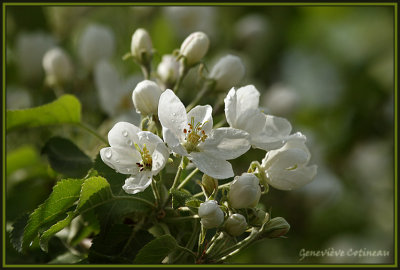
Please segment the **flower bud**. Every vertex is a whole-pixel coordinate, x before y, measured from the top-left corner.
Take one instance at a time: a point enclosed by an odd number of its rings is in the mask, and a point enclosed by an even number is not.
[[[151,39],[148,33],[145,29],[140,28],[136,30],[132,36],[131,43],[131,53],[134,58],[141,64],[146,65],[150,63],[152,57],[152,53],[153,47]]]
[[[218,90],[228,90],[232,87],[237,85],[241,81],[244,76],[245,72],[245,68],[240,58],[236,56],[228,54],[220,59],[214,66],[211,71],[209,77],[215,80],[216,84],[215,89]]]
[[[275,188],[282,190],[290,190],[298,188],[312,181],[315,176],[317,171],[317,165],[308,166],[311,155],[305,144],[306,138],[304,135],[299,132],[290,136],[286,143],[281,148],[267,152],[266,156],[262,161],[261,168],[266,173],[267,179],[266,178],[267,183]]]
[[[158,106],[159,99],[162,91],[156,83],[149,80],[145,80],[137,84],[137,85],[133,91],[132,95],[132,99],[137,112],[143,115],[157,114]]]
[[[289,231],[290,227],[289,223],[283,218],[281,217],[278,217],[271,219],[265,226],[260,236],[261,237],[276,238],[284,235]]]
[[[71,79],[73,70],[71,61],[69,57],[65,52],[65,51],[60,48],[54,48],[46,52],[42,60],[42,64],[46,74],[46,78],[47,82],[51,85],[60,84],[67,81]]]
[[[202,181],[202,185],[205,191],[207,196],[210,196],[218,187],[218,180],[212,177],[205,174],[203,174]]]
[[[224,214],[223,212],[218,205],[218,203],[214,200],[208,200],[207,202],[201,203],[198,211],[198,215],[199,215],[201,219],[201,223],[205,229],[215,228],[219,226],[223,223],[224,219]]]
[[[162,60],[159,64],[157,68],[157,72],[161,81],[165,84],[166,88],[170,88],[174,85],[177,80],[178,79],[180,66],[180,62],[178,62],[174,56],[170,55],[163,55]]]
[[[88,69],[92,69],[99,60],[103,59],[107,59],[111,57],[114,53],[115,49],[115,40],[114,35],[110,28],[99,25],[94,24],[87,27],[80,38],[79,43],[79,50],[78,52],[84,66]]]
[[[234,214],[230,216],[229,216],[225,223],[225,229],[230,235],[234,236],[238,236],[244,233],[247,227],[247,223],[245,218],[243,215],[239,214]]]
[[[261,189],[259,185],[259,179],[253,174],[248,173],[244,173],[240,176],[236,176],[230,186],[230,189],[228,195],[228,200],[231,207],[238,209],[255,207],[260,199],[261,193]]]
[[[198,62],[204,57],[208,50],[209,46],[209,40],[206,34],[202,32],[195,32],[191,34],[183,41],[183,42],[180,48],[180,54],[184,56],[185,57],[187,62],[186,62],[188,66],[192,66]]]

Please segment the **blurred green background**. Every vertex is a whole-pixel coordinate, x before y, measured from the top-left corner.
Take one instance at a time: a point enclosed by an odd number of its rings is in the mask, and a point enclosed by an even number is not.
[[[139,68],[130,60],[123,61],[122,56],[130,50],[130,40],[135,29],[142,27],[148,30],[158,53],[153,62],[157,64],[163,54],[172,53],[191,32],[202,31],[209,35],[211,44],[205,62],[208,69],[223,55],[229,53],[240,56],[246,65],[246,75],[241,85],[254,84],[262,94],[260,104],[267,113],[287,118],[293,124],[293,131],[301,131],[307,136],[312,158],[310,164],[318,164],[318,174],[313,182],[296,191],[286,192],[273,189],[260,201],[259,207],[272,210],[272,216],[283,216],[292,226],[286,238],[260,241],[229,260],[230,263],[263,264],[361,263],[392,263],[394,258],[394,19],[394,8],[389,6],[199,6],[192,7],[142,6],[6,6],[6,93],[7,109],[21,109],[45,104],[55,99],[55,95],[44,83],[44,74],[41,63],[43,55],[50,47],[59,46],[70,55],[74,68],[74,79],[64,88],[64,92],[76,95],[82,102],[84,120],[94,127],[98,127],[106,135],[112,122],[124,117],[137,124],[138,118],[132,112],[130,94],[137,82],[142,79]],[[95,142],[71,128],[45,128],[28,130],[6,134],[7,168],[6,213],[8,231],[15,220],[22,212],[31,211],[47,198],[57,178],[39,152],[47,139],[57,133],[74,139],[77,145],[93,157],[99,152]],[[114,66],[125,94],[122,98],[127,114],[111,112],[101,100],[94,69],[83,66],[79,50],[80,38],[86,27],[94,24],[107,28],[113,43],[109,60]],[[390,256],[307,257],[300,261],[300,250],[374,250],[389,251]],[[22,257],[7,243],[7,263],[46,263],[54,256],[38,252]],[[264,151],[253,151],[244,158],[233,161],[235,172],[239,174],[246,170],[252,160],[262,161]],[[185,80],[183,100],[186,105],[195,94],[190,76]],[[212,102],[206,98],[201,103]]]

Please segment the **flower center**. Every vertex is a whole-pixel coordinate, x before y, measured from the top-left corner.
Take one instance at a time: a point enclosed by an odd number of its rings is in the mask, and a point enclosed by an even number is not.
[[[184,134],[186,134],[185,140],[187,141],[183,144],[183,145],[189,153],[192,152],[199,152],[199,150],[197,146],[200,142],[204,142],[207,137],[203,128],[207,121],[203,123],[199,122],[195,125],[194,121],[194,117],[192,117],[190,123],[188,123],[188,129],[183,129]]]
[[[152,166],[152,158],[150,154],[148,148],[147,150],[146,144],[144,144],[142,150],[135,142],[135,147],[139,152],[143,161],[136,163],[136,164],[140,169],[140,171],[147,170],[151,170]]]

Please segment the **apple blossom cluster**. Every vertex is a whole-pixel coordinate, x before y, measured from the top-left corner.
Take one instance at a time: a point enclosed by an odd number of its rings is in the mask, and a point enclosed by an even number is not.
[[[117,122],[108,133],[109,146],[99,150],[102,161],[119,173],[127,175],[123,189],[127,194],[135,194],[143,191],[151,185],[158,207],[164,209],[179,191],[183,191],[185,186],[197,172],[202,174],[202,180],[199,184],[203,192],[192,196],[198,201],[196,206],[181,207],[177,210],[189,209],[192,218],[198,219],[201,226],[199,237],[197,259],[199,263],[206,260],[216,262],[223,260],[239,251],[250,243],[265,237],[278,237],[284,235],[289,229],[289,224],[282,218],[271,218],[269,214],[257,207],[261,196],[268,192],[269,186],[281,190],[289,190],[296,189],[312,181],[317,171],[317,165],[309,165],[311,155],[306,145],[306,136],[300,132],[292,132],[292,126],[287,119],[263,113],[259,106],[260,93],[254,85],[238,86],[245,74],[245,68],[240,58],[229,54],[221,58],[212,68],[208,75],[202,76],[203,88],[193,102],[186,107],[178,95],[182,82],[190,69],[204,66],[203,59],[211,45],[208,36],[202,32],[196,32],[189,35],[182,43],[179,50],[163,56],[156,69],[152,69],[154,50],[151,38],[145,29],[137,29],[132,37],[129,56],[142,68],[144,80],[138,83],[132,93],[132,100],[137,113],[143,116],[140,127],[127,122]],[[231,162],[254,148],[265,150],[265,158],[260,162],[256,161],[250,162],[248,171],[235,175]],[[226,122],[214,124],[213,106],[198,104],[205,95],[213,93],[226,93],[223,102]],[[58,72],[58,62],[67,61],[61,51],[55,51],[44,60],[46,73],[55,81],[65,79],[68,72]],[[180,160],[172,185],[167,186],[165,179],[161,180],[160,174],[167,166],[173,166],[173,160]],[[246,231],[250,234],[241,241],[227,246],[226,239],[242,236]],[[166,186],[169,192],[167,200],[160,200],[160,186]],[[214,236],[204,245],[205,231],[216,228]],[[183,181],[180,174],[191,167],[195,168]],[[233,178],[227,184],[219,185],[217,180]]]

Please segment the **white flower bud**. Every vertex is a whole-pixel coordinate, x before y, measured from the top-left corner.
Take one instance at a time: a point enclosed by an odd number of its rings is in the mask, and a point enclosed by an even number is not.
[[[152,42],[150,36],[146,30],[141,28],[140,28],[136,30],[132,36],[131,43],[131,53],[134,58],[139,62],[142,64],[145,64],[151,61],[153,47]]]
[[[186,59],[188,67],[189,66],[196,64],[198,62],[204,57],[208,50],[209,46],[209,40],[206,34],[202,32],[195,32],[191,34],[183,41],[183,42],[180,48],[180,54],[184,56]]]
[[[143,114],[141,115],[146,115],[157,114],[158,106],[159,99],[162,91],[156,83],[149,80],[145,80],[137,84],[137,85],[133,91],[132,96],[133,102],[137,112]]]
[[[291,135],[285,144],[281,148],[267,152],[266,156],[262,161],[261,168],[265,173],[267,177],[266,182],[273,187],[282,190],[290,190],[298,188],[312,181],[317,172],[317,165],[307,166],[311,156],[309,151],[305,144],[306,138],[304,135],[299,132],[298,133]]]
[[[253,174],[248,173],[244,173],[240,176],[236,176],[230,186],[230,189],[228,194],[228,198],[230,206],[237,209],[255,207],[260,199],[261,193],[261,189],[259,185],[259,179]]]
[[[225,223],[225,229],[230,235],[234,236],[238,236],[244,233],[247,227],[247,223],[245,218],[243,215],[239,214],[234,214],[230,216],[229,216]]]
[[[224,215],[223,211],[219,207],[217,202],[213,200],[210,200],[203,203],[201,203],[198,211],[198,215],[199,215],[201,219],[201,223],[205,229],[215,228],[221,225],[224,220]]]
[[[166,86],[170,86],[174,84],[177,80],[179,75],[180,63],[181,62],[178,62],[174,56],[170,55],[163,55],[162,60],[159,64],[157,68],[157,72],[161,80]]]
[[[115,47],[115,41],[113,33],[108,27],[106,27],[94,24],[87,27],[80,38],[78,52],[84,66],[88,69],[92,69],[99,60],[103,59],[107,59],[111,57],[114,53]]]
[[[243,78],[245,73],[245,68],[240,58],[236,56],[228,54],[220,59],[213,67],[210,73],[210,78],[215,80],[216,84],[215,89],[220,90],[228,90],[232,87],[237,85]]]
[[[59,48],[54,48],[46,52],[42,60],[42,64],[46,74],[46,78],[49,84],[53,85],[56,84],[60,84],[65,82],[71,79],[73,70],[71,61],[69,57],[63,49]]]

